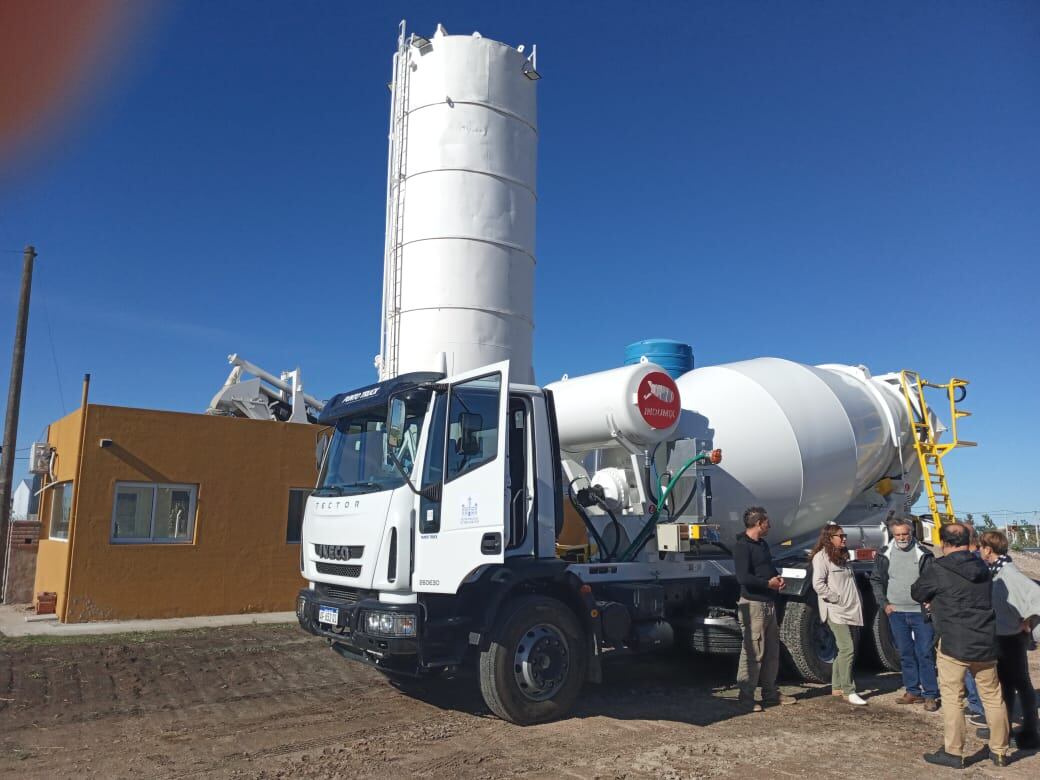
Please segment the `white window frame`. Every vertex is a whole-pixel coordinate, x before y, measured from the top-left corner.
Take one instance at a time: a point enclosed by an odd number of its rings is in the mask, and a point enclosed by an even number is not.
[[[74,492],[74,480],[62,480],[64,481],[53,482],[45,487],[51,491],[49,504],[47,521],[48,527],[48,539],[63,542],[68,542],[71,529],[71,519],[72,507],[70,504],[70,512],[69,523],[67,527],[65,536],[55,536],[53,532],[53,516],[57,494],[54,489],[60,487],[62,488],[62,498],[64,498],[64,489],[71,486]]]
[[[163,483],[132,481],[116,481],[113,493],[111,521],[110,526],[110,544],[155,544],[194,545],[197,517],[197,502],[198,484],[174,483]],[[149,537],[119,537],[115,536],[116,528],[116,514],[118,503],[118,495],[121,487],[142,488],[152,488],[152,500],[150,512]],[[154,531],[157,497],[159,488],[175,490],[189,490],[190,498],[188,514],[191,532],[185,539],[167,538],[155,538]]]

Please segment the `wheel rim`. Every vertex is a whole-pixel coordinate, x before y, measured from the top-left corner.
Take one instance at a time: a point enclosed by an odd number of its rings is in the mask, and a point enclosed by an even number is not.
[[[536,701],[542,701],[553,697],[563,686],[569,670],[569,654],[566,640],[557,628],[548,624],[539,624],[528,629],[518,642],[514,655],[514,675],[518,688],[526,698]]]
[[[829,627],[818,618],[814,618],[813,633],[813,647],[818,658],[825,663],[833,663],[837,656],[837,647],[835,638]]]

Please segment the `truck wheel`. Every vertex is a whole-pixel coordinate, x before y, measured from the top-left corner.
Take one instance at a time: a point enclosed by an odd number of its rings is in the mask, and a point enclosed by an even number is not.
[[[479,665],[480,687],[485,702],[492,712],[504,720],[520,725],[528,725],[560,718],[570,710],[582,687],[587,663],[585,635],[574,612],[557,599],[540,596],[527,596],[507,603],[502,616],[493,632],[490,647],[481,653]]]
[[[780,629],[780,638],[795,669],[806,681],[820,683],[830,683],[832,664],[837,654],[837,648],[832,632],[820,619],[816,606],[804,602],[790,601],[786,605],[784,617]]]
[[[901,660],[892,635],[888,618],[883,609],[878,609],[873,620],[871,633],[873,641],[873,647],[882,668],[888,671],[897,672],[901,670]]]

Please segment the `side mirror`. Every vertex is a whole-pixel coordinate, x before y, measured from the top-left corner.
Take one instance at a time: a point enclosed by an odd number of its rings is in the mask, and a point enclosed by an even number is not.
[[[405,415],[405,404],[402,398],[395,398],[390,401],[389,412],[387,422],[387,442],[390,447],[395,448],[401,444],[404,435]]]
[[[466,412],[461,412],[458,419],[459,425],[459,431],[458,452],[463,455],[470,456],[481,454],[481,443],[477,434],[483,430],[483,420],[481,414]]]
[[[331,429],[325,428],[318,433],[316,440],[316,448],[315,452],[316,464],[316,470],[320,472],[322,467],[323,462],[331,440]]]

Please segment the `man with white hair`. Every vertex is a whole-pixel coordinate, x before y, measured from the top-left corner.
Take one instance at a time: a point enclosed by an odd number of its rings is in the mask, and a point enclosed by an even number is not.
[[[939,694],[934,651],[934,631],[921,606],[911,598],[910,590],[933,559],[932,554],[915,541],[911,523],[903,519],[894,519],[889,526],[891,541],[878,553],[870,579],[874,595],[879,608],[887,617],[894,642],[900,654],[900,662],[905,694],[897,700],[899,704],[923,704],[925,711],[937,712]]]

